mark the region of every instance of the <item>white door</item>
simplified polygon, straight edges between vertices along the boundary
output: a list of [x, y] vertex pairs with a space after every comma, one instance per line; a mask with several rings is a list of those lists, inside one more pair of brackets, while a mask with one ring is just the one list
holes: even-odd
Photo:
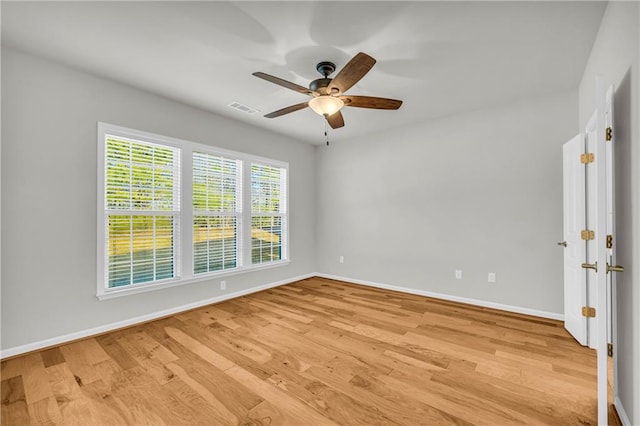
[[[598, 424], [606, 425], [608, 421], [608, 343], [612, 343], [614, 351], [614, 395], [617, 395], [617, 376], [615, 306], [615, 272], [622, 272], [623, 268], [615, 264], [615, 202], [613, 121], [613, 86], [605, 93], [602, 81], [596, 78], [596, 111], [586, 127], [584, 139], [579, 135], [563, 146], [564, 202], [564, 228], [565, 246], [565, 327], [580, 343], [596, 349], [597, 361]], [[595, 317], [585, 318], [576, 314], [579, 305], [595, 309]], [[584, 259], [582, 266], [587, 274], [580, 276], [572, 269], [577, 259]], [[585, 156], [586, 165], [577, 166], [571, 158], [579, 157], [583, 152]], [[586, 238], [581, 233], [581, 229], [585, 232]], [[573, 181], [582, 182], [581, 186]]]
[[[614, 115], [613, 106], [613, 101], [614, 87], [610, 86], [607, 91], [605, 101], [605, 124], [607, 183], [607, 239], [606, 244], [608, 251], [608, 259], [609, 265], [616, 265], [615, 246], [616, 239], [615, 228], [615, 195], [614, 190], [615, 186], [614, 173], [614, 156], [615, 138], [613, 132]], [[607, 313], [608, 333], [608, 338], [607, 340], [613, 351], [613, 394], [614, 398], [618, 396], [617, 383], [618, 385], [617, 356], [617, 349], [616, 345], [617, 335], [617, 326], [615, 322], [616, 296], [615, 273], [609, 273], [607, 276], [607, 305], [609, 308]]]
[[585, 241], [581, 239], [581, 231], [585, 229], [586, 218], [585, 181], [585, 164], [581, 163], [581, 156], [585, 151], [585, 140], [583, 135], [578, 135], [563, 145], [563, 227], [564, 241], [559, 244], [564, 245], [564, 315], [565, 327], [580, 344], [588, 345], [587, 319], [582, 314], [581, 308], [587, 305], [586, 271], [580, 265], [586, 261], [586, 246]]
[[[587, 155], [593, 155], [593, 162], [587, 164], [585, 173], [586, 189], [586, 221], [585, 230], [593, 232], [593, 239], [585, 241], [586, 250], [584, 263], [595, 265], [597, 261], [597, 249], [595, 237], [595, 230], [597, 229], [598, 207], [597, 164], [595, 161], [598, 148], [597, 143], [597, 110], [590, 119], [585, 129], [585, 145]], [[597, 292], [597, 274], [585, 273], [587, 290], [586, 301], [586, 306], [595, 308], [598, 295]], [[598, 333], [596, 317], [590, 317], [586, 319], [588, 335], [587, 340], [589, 348], [597, 349]], [[597, 158], [602, 159], [599, 155]]]
[[[622, 268], [613, 263], [615, 259], [613, 244], [608, 247], [608, 233], [612, 238], [611, 242], [615, 241], [613, 231], [615, 227], [613, 212], [615, 188], [613, 178], [613, 142], [607, 142], [607, 120], [611, 126], [613, 122], [612, 100], [613, 89], [609, 89], [609, 97], [605, 92], [603, 82], [598, 78], [596, 82], [596, 115], [595, 136], [591, 143], [587, 138], [587, 150], [594, 153], [594, 162], [589, 165], [587, 171], [587, 188], [593, 183], [595, 187], [595, 194], [587, 198], [588, 226], [592, 226], [595, 231], [595, 239], [587, 242], [587, 254], [588, 262], [584, 266], [590, 270], [587, 275], [588, 279], [592, 279], [595, 285], [596, 331], [598, 407], [598, 424], [606, 425], [608, 420], [608, 401], [607, 397], [608, 383], [608, 342], [610, 337], [612, 298], [616, 296], [612, 289], [614, 272], [621, 272]], [[607, 96], [610, 105], [607, 110]]]

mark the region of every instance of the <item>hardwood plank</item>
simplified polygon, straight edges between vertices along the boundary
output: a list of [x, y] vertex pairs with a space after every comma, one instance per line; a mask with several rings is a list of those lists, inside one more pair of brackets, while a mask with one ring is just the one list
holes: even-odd
[[111, 391], [116, 398], [126, 403], [129, 408], [128, 413], [131, 417], [129, 424], [150, 424], [183, 425], [195, 423], [195, 415], [188, 406], [172, 393], [168, 391], [141, 367], [136, 367], [121, 373], [121, 378], [111, 387]]
[[88, 404], [90, 412], [95, 420], [95, 424], [106, 425], [116, 425], [125, 424], [132, 419], [128, 415], [127, 411], [124, 407], [124, 403], [118, 398], [113, 395], [109, 386], [100, 379], [84, 385], [80, 388], [83, 395]]
[[[40, 400], [34, 403], [28, 405], [28, 411], [30, 419], [32, 425], [41, 425], [46, 426], [63, 424], [63, 420], [56, 400], [54, 396]], [[10, 425], [10, 422], [6, 423]]]
[[43, 362], [45, 368], [51, 366], [60, 364], [65, 362], [64, 356], [62, 354], [59, 347], [56, 347], [40, 352]]
[[82, 382], [69, 368], [66, 363], [51, 366], [46, 369], [51, 387], [59, 408], [64, 423], [75, 424], [97, 424], [96, 420], [93, 416], [88, 403], [80, 389]]
[[198, 356], [213, 366], [223, 371], [227, 370], [235, 366], [236, 364], [212, 350], [184, 332], [178, 329], [171, 327], [164, 328], [168, 335], [173, 339]]
[[443, 424], [447, 423], [462, 424], [468, 424], [458, 418], [426, 405], [411, 405], [403, 395], [394, 392], [376, 381], [370, 376], [366, 378], [356, 374], [351, 376], [337, 373], [330, 368], [314, 367], [301, 374], [314, 378], [337, 390], [347, 394], [364, 404], [374, 406], [391, 418], [405, 424]]
[[[166, 366], [173, 371], [172, 366], [176, 364], [197, 383], [194, 388], [200, 385], [206, 389], [219, 400], [237, 418], [243, 418], [249, 410], [263, 401], [248, 388], [228, 377], [221, 369], [211, 368], [207, 362], [167, 335], [167, 339], [162, 339], [162, 344], [178, 356], [179, 360]], [[151, 323], [145, 325], [145, 329], [159, 338], [160, 334], [166, 334], [163, 327], [159, 324]], [[161, 321], [175, 327], [175, 322]]]
[[129, 354], [140, 365], [160, 384], [165, 384], [174, 379], [175, 375], [170, 370], [166, 368], [166, 364], [177, 360], [178, 358], [167, 349], [152, 338], [142, 330], [137, 330], [136, 332], [126, 334], [117, 341]]
[[11, 425], [9, 424], [19, 425], [28, 424], [30, 420], [30, 416], [28, 411], [23, 383], [22, 376], [14, 376], [0, 382], [1, 407], [0, 414], [0, 418], [3, 424]]
[[118, 331], [2, 361], [2, 426], [30, 424], [63, 425], [117, 425], [268, 424], [316, 425], [519, 424], [564, 424], [587, 425], [596, 423], [596, 353], [577, 344], [558, 321], [356, 285], [323, 278], [311, 278], [299, 282], [193, 310]]
[[[60, 365], [64, 365], [73, 372], [73, 375], [77, 381], [82, 384], [87, 384], [99, 379], [100, 378], [93, 367], [92, 361], [88, 356], [89, 354], [83, 350], [86, 346], [87, 340], [81, 340], [65, 345], [59, 347], [65, 359], [65, 363]], [[50, 368], [58, 367], [55, 365], [47, 368]]]
[[421, 384], [425, 382], [420, 377], [418, 382], [397, 375], [379, 376], [379, 381], [389, 388], [419, 402], [430, 406], [455, 416], [459, 416], [463, 420], [473, 424], [490, 426], [503, 424], [516, 423], [520, 424], [531, 423], [532, 419], [522, 415], [509, 408], [490, 403], [476, 396], [430, 382], [427, 389]]
[[249, 387], [257, 394], [271, 403], [283, 408], [281, 412], [283, 416], [281, 424], [299, 425], [301, 424], [316, 425], [314, 424], [331, 425], [337, 424], [325, 417], [308, 405], [282, 391], [278, 388], [266, 382], [259, 379], [240, 367], [234, 366], [224, 372], [239, 382]]
[[42, 358], [39, 353], [32, 353], [25, 356], [25, 362], [24, 366], [25, 370], [22, 376], [27, 404], [32, 404], [43, 399], [48, 399], [54, 396], [51, 388]]
[[109, 356], [114, 361], [119, 365], [122, 370], [125, 370], [136, 367], [138, 364], [128, 352], [117, 343], [117, 334], [115, 333], [95, 337], [98, 343]]
[[19, 376], [25, 371], [24, 364], [26, 355], [17, 357], [2, 361], [0, 364], [0, 377], [4, 380]]
[[352, 398], [347, 394], [338, 391], [317, 380], [304, 377], [296, 369], [282, 369], [267, 381], [288, 393], [310, 403], [313, 407], [323, 415], [339, 424], [345, 425], [349, 424], [370, 425], [383, 424], [387, 425], [398, 424], [388, 417], [375, 406], [365, 404]]
[[431, 378], [431, 382], [439, 383], [452, 388], [478, 395], [484, 395], [484, 399], [512, 409], [535, 419], [535, 423], [556, 424], [581, 424], [585, 425], [598, 423], [594, 420], [597, 415], [595, 400], [579, 399], [584, 402], [578, 406], [570, 404], [567, 400], [556, 395], [552, 395], [538, 390], [534, 387], [517, 385], [507, 381], [470, 374], [463, 375], [447, 372], [443, 374], [439, 372], [434, 372]]
[[212, 393], [208, 389], [193, 378], [182, 368], [178, 364], [171, 363], [166, 366], [194, 392], [200, 396], [208, 405], [209, 409], [214, 412], [213, 418], [222, 424], [236, 424], [238, 421], [237, 417]]

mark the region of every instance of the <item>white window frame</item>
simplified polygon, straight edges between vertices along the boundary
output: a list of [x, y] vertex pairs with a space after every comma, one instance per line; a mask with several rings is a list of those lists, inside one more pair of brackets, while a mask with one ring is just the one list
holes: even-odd
[[[289, 164], [285, 162], [233, 151], [102, 122], [98, 122], [97, 129], [97, 254], [97, 298], [101, 300], [219, 278], [259, 270], [283, 266], [290, 264], [289, 249], [289, 222], [288, 218], [289, 194]], [[105, 152], [107, 135], [149, 142], [156, 144], [169, 146], [180, 149], [180, 210], [177, 228], [178, 241], [177, 254], [174, 260], [175, 268], [174, 278], [153, 282], [133, 284], [109, 289], [106, 277], [107, 253], [108, 230], [106, 225], [105, 196]], [[240, 160], [242, 164], [242, 211], [238, 225], [239, 241], [238, 251], [242, 258], [238, 258], [238, 267], [194, 275], [193, 270], [193, 246], [192, 161], [194, 151]], [[286, 184], [284, 201], [287, 208], [283, 224], [281, 260], [253, 265], [251, 261], [251, 163], [257, 163], [285, 169]]]
[[[246, 163], [235, 156], [232, 157], [223, 155], [219, 152], [214, 154], [209, 150], [194, 150], [191, 153], [192, 160], [194, 153], [208, 155], [234, 161], [239, 161], [240, 177], [240, 184], [236, 183], [236, 206], [234, 211], [197, 211], [191, 206], [193, 214], [191, 223], [193, 223], [193, 216], [205, 216], [232, 217], [236, 219], [236, 267], [223, 269], [216, 271], [205, 272], [193, 275], [199, 277], [214, 273], [229, 272], [236, 271], [242, 269], [244, 260], [243, 255], [245, 248], [242, 240], [243, 228], [243, 209], [244, 205], [243, 184], [244, 180], [243, 169]], [[191, 269], [195, 269], [195, 255], [192, 259], [193, 264]], [[191, 188], [191, 193], [193, 196], [193, 188]], [[193, 227], [191, 233], [193, 234]]]
[[[249, 221], [250, 225], [253, 221], [253, 217], [280, 217], [282, 226], [281, 233], [281, 259], [288, 259], [288, 206], [289, 178], [288, 168], [277, 165], [271, 162], [258, 161], [254, 159], [247, 165], [251, 169], [253, 165], [279, 168], [283, 168], [284, 176], [280, 178], [282, 182], [281, 191], [285, 193], [281, 200], [279, 212], [253, 212], [251, 204], [249, 207], [250, 209]], [[254, 264], [255, 268], [273, 262], [262, 262]], [[249, 171], [249, 178], [251, 178], [251, 171]], [[251, 255], [249, 261], [252, 262]], [[248, 248], [252, 251], [253, 247]], [[250, 200], [252, 195], [250, 194]]]

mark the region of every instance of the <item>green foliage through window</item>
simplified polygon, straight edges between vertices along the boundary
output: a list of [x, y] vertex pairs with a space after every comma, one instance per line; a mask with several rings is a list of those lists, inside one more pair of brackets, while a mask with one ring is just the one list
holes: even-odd
[[252, 247], [252, 264], [259, 264], [281, 260], [283, 256], [283, 225], [285, 209], [285, 201], [286, 177], [284, 168], [260, 164], [251, 164], [251, 206], [252, 212], [251, 225]]
[[108, 287], [116, 287], [171, 278], [175, 277], [175, 261], [174, 256], [176, 240], [175, 216], [179, 206], [179, 193], [177, 184], [179, 159], [177, 150], [153, 144], [113, 137], [106, 137], [105, 201], [108, 218]]
[[192, 186], [194, 215], [193, 220], [193, 274], [199, 274], [229, 269], [238, 267], [239, 246], [238, 241], [238, 219], [242, 209], [242, 170], [241, 161], [204, 153], [193, 152], [193, 181]]
[[98, 271], [97, 295], [101, 299], [194, 281], [213, 276], [284, 263], [288, 259], [287, 164], [242, 153], [224, 150], [205, 145], [98, 122], [99, 171], [98, 180], [100, 187], [98, 217]]

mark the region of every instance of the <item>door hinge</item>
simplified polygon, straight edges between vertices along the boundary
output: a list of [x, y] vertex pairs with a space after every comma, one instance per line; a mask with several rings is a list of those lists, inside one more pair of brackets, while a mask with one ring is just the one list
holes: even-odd
[[595, 308], [591, 307], [583, 306], [582, 309], [582, 316], [590, 318], [594, 318], [596, 316], [596, 312]]
[[581, 233], [581, 239], [584, 240], [594, 240], [595, 238], [595, 232], [591, 230], [582, 230]]
[[606, 236], [606, 248], [611, 249], [613, 248], [613, 236], [609, 234], [609, 235]]
[[580, 162], [583, 164], [593, 163], [594, 161], [594, 154], [592, 153], [582, 153], [580, 157]]
[[612, 127], [608, 127], [606, 128], [605, 137], [606, 141], [611, 141], [612, 139]]
[[607, 354], [609, 357], [613, 357], [613, 345], [610, 343], [608, 343], [607, 346]]

